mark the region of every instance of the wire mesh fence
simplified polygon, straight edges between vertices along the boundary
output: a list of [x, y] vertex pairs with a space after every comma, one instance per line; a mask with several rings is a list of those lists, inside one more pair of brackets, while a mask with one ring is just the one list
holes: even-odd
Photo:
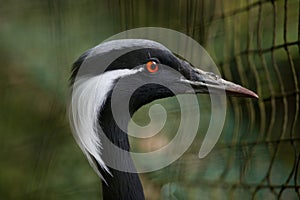
[[[299, 1], [279, 1], [235, 2], [220, 2], [215, 2], [214, 14], [208, 20], [206, 24], [206, 42], [207, 48], [212, 50], [224, 76], [231, 80], [238, 80], [242, 85], [246, 85], [251, 88], [256, 88], [260, 97], [259, 104], [253, 101], [244, 103], [237, 99], [230, 99], [230, 105], [233, 116], [233, 138], [221, 141], [230, 148], [223, 157], [225, 166], [215, 182], [216, 186], [221, 182], [226, 189], [228, 196], [233, 197], [238, 194], [253, 199], [259, 198], [298, 199], [299, 195], [299, 124], [299, 80], [300, 76], [299, 59]], [[236, 176], [232, 181], [230, 177], [232, 173]]]
[[[158, 172], [150, 176], [158, 185], [180, 191], [186, 191], [186, 197], [193, 199], [199, 197], [210, 199], [238, 199], [242, 197], [246, 199], [300, 199], [299, 183], [300, 179], [299, 170], [300, 155], [299, 96], [300, 63], [299, 54], [300, 49], [299, 32], [300, 1], [276, 1], [264, 0], [262, 1], [179, 1], [175, 3], [174, 8], [180, 8], [177, 15], [183, 16], [177, 26], [170, 21], [168, 26], [186, 33], [204, 45], [219, 67], [223, 77], [233, 80], [258, 92], [260, 98], [259, 102], [233, 98], [229, 99], [228, 119], [218, 145], [208, 157], [203, 160], [197, 161], [191, 154], [178, 161], [169, 172]], [[122, 16], [121, 26], [125, 29], [139, 26], [139, 21], [133, 20], [134, 12], [137, 8], [132, 0], [120, 5]], [[139, 6], [147, 6], [151, 9], [157, 8], [158, 12], [162, 9], [171, 15], [166, 9], [167, 4], [162, 2], [155, 5], [145, 3]], [[149, 20], [156, 16], [148, 15], [145, 20]], [[163, 13], [159, 18], [164, 18]], [[170, 183], [174, 183], [173, 187]]]
[[[0, 199], [98, 199], [101, 194], [99, 180], [89, 167], [73, 141], [65, 115], [65, 97], [71, 64], [82, 52], [114, 34], [132, 28], [149, 26], [170, 28], [187, 34], [202, 44], [212, 57], [224, 78], [233, 81], [257, 92], [260, 97], [259, 101], [236, 98], [228, 98], [228, 108], [225, 126], [218, 144], [205, 159], [199, 160], [197, 155], [203, 136], [200, 132], [193, 145], [184, 156], [167, 168], [151, 173], [143, 174], [143, 185], [148, 199], [194, 199], [300, 199], [300, 99], [299, 95], [300, 65], [300, 0], [283, 0], [211, 1], [207, 0], [147, 1], [135, 0], [113, 1], [44, 1], [34, 0], [26, 3], [10, 1], [0, 7], [1, 32], [0, 57], [3, 66], [1, 70], [1, 114], [0, 126], [1, 160]], [[170, 116], [175, 120], [169, 126], [171, 132], [174, 128], [178, 114], [177, 110], [171, 110]], [[204, 109], [209, 108], [209, 104], [203, 105]], [[209, 119], [209, 110], [207, 115], [204, 121]], [[205, 97], [198, 97], [209, 102]]]
[[[229, 8], [225, 3], [217, 5], [217, 13], [210, 22], [209, 29], [218, 30], [220, 25], [224, 31], [222, 35], [212, 31], [216, 37], [221, 37], [224, 44], [221, 52], [216, 53], [216, 58], [219, 62], [224, 75], [233, 80], [240, 80], [241, 84], [257, 88], [261, 101], [257, 104], [250, 102], [246, 103], [244, 107], [239, 106], [239, 101], [232, 99], [231, 105], [234, 115], [235, 129], [233, 134], [237, 136], [230, 141], [231, 145], [235, 147], [227, 157], [227, 173], [234, 163], [236, 147], [242, 148], [243, 155], [240, 164], [238, 184], [232, 187], [246, 188], [251, 193], [251, 197], [293, 199], [299, 198], [299, 142], [299, 80], [300, 76], [299, 59], [299, 1], [258, 1], [256, 2], [248, 2], [244, 5], [236, 4], [238, 8]], [[244, 124], [240, 123], [240, 118], [248, 118], [250, 123]], [[223, 55], [223, 59], [218, 59], [219, 54]], [[218, 48], [215, 44], [214, 49]]]

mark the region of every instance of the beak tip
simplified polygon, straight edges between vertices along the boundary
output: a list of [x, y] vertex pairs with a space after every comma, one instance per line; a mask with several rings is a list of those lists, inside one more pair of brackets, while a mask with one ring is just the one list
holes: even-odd
[[249, 90], [251, 92], [250, 95], [249, 93], [250, 97], [257, 99], [259, 99], [259, 97], [256, 93]]
[[254, 92], [248, 89], [238, 85], [237, 87], [236, 85], [232, 88], [227, 88], [227, 93], [231, 96], [239, 96], [252, 98], [259, 99], [259, 96]]
[[247, 89], [247, 92], [245, 93], [248, 97], [252, 98], [259, 99], [259, 97], [256, 93], [252, 91]]

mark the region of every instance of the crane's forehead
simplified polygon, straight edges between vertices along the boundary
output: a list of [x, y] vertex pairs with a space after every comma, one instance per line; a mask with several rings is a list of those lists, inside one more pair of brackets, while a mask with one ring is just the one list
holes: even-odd
[[156, 61], [162, 64], [169, 66], [173, 68], [176, 68], [178, 61], [176, 57], [171, 53], [168, 51], [160, 49], [146, 48], [141, 49], [133, 50], [124, 54], [117, 58], [107, 67], [105, 71], [108, 71], [122, 69], [132, 69], [137, 67], [143, 65], [150, 60]]
[[95, 47], [91, 49], [91, 52], [89, 53], [89, 57], [96, 56], [94, 55], [100, 56], [98, 55], [110, 53], [114, 51], [121, 51], [128, 52], [134, 50], [146, 48], [159, 49], [167, 51], [169, 51], [169, 49], [157, 42], [151, 40], [139, 39], [123, 39], [119, 40], [115, 40], [102, 43]]
[[177, 60], [176, 58], [168, 48], [157, 42], [149, 40], [139, 39], [124, 39], [120, 40], [116, 40], [105, 42], [91, 49], [86, 52], [74, 63], [73, 67], [72, 80], [76, 76], [92, 76], [101, 74], [107, 71], [119, 69], [131, 69], [138, 65], [142, 64], [148, 59], [153, 57], [157, 58], [162, 61], [163, 64], [170, 65]]

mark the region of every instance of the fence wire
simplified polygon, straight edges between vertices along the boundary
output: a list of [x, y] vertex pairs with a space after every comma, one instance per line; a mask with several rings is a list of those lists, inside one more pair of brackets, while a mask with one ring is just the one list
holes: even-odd
[[[144, 26], [161, 26], [170, 28], [186, 33], [204, 45], [219, 67], [223, 77], [238, 83], [257, 92], [260, 97], [259, 101], [230, 98], [229, 103], [228, 116], [221, 139], [214, 151], [204, 160], [195, 160], [192, 155], [188, 155], [166, 170], [145, 176], [151, 179], [160, 188], [166, 183], [179, 182], [186, 191], [188, 197], [193, 199], [199, 197], [210, 199], [218, 198], [239, 199], [296, 199], [300, 199], [300, 128], [299, 109], [300, 99], [299, 95], [300, 65], [300, 0], [273, 0], [223, 1], [219, 0], [213, 1], [175, 1], [171, 3], [167, 1], [138, 1], [129, 0], [120, 2], [118, 6], [110, 5], [111, 12], [121, 14], [115, 18], [121, 30]], [[133, 16], [144, 16], [138, 19]], [[141, 15], [141, 11], [146, 13]]]
[[[200, 196], [204, 199], [257, 199], [300, 199], [300, 193], [300, 124], [299, 114], [300, 46], [300, 4], [299, 0], [223, 1], [175, 1], [172, 9], [178, 12], [174, 15], [166, 8], [170, 5], [165, 2], [155, 3], [142, 3], [135, 5], [136, 1], [127, 1], [118, 8], [122, 10], [120, 24], [123, 30], [145, 25], [133, 19], [134, 12], [145, 7], [150, 10], [157, 9], [157, 13], [165, 13], [158, 16], [147, 13], [145, 19], [154, 27], [159, 19], [164, 19], [167, 27], [184, 32], [203, 44], [220, 68], [223, 77], [232, 80], [257, 92], [260, 97], [259, 101], [230, 98], [227, 121], [220, 141], [215, 149], [205, 160], [197, 161], [191, 154], [178, 161], [173, 170], [158, 172], [148, 176], [161, 187], [164, 183], [179, 182], [186, 191], [188, 198], [194, 199]], [[174, 24], [170, 19], [177, 16], [179, 20]]]
[[[212, 186], [217, 187], [216, 183], [225, 183], [225, 188], [229, 188], [227, 195], [235, 198], [236, 190], [241, 191], [240, 195], [248, 194], [249, 199], [265, 198], [274, 199], [300, 199], [299, 185], [300, 177], [299, 173], [300, 151], [299, 141], [300, 137], [299, 118], [299, 87], [300, 69], [299, 65], [300, 39], [299, 22], [300, 16], [299, 7], [300, 1], [282, 1], [237, 1], [233, 2], [223, 1], [214, 2], [214, 10], [205, 25], [206, 35], [206, 47], [212, 52], [220, 67], [224, 76], [256, 90], [260, 97], [259, 102], [251, 101], [246, 102], [242, 107], [240, 99], [230, 99], [230, 106], [234, 116], [234, 127], [232, 140], [222, 142], [230, 148], [227, 155], [223, 155], [226, 165]], [[233, 168], [239, 177], [233, 181], [227, 181]], [[248, 123], [243, 119], [248, 118]]]

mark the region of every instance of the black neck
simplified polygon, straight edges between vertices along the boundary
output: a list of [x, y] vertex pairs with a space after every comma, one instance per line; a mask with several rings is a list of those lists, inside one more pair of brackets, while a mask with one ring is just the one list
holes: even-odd
[[[123, 200], [145, 200], [142, 185], [139, 178], [137, 173], [132, 173], [120, 171], [109, 167], [112, 176], [107, 173], [106, 171], [100, 170], [106, 182], [102, 181], [103, 195], [104, 200], [116, 199]], [[115, 121], [112, 115], [110, 103], [110, 99], [109, 98], [106, 104], [100, 113], [99, 118], [100, 125], [107, 138], [116, 146], [129, 152], [130, 151], [130, 147], [127, 133], [127, 129], [123, 131], [117, 126]], [[125, 158], [115, 155], [110, 152], [109, 148], [106, 148], [103, 142], [102, 157], [107, 161], [114, 162], [114, 158], [117, 162], [123, 159], [124, 164], [129, 167], [135, 171], [135, 168], [132, 160], [129, 154]], [[126, 129], [128, 124], [128, 120], [124, 119], [123, 123], [126, 123]]]
[[106, 200], [118, 199], [119, 200], [145, 200], [142, 186], [138, 176], [136, 173], [133, 173], [123, 172], [113, 169], [110, 168], [110, 172], [112, 173], [113, 177], [109, 175], [104, 175], [106, 183], [102, 180], [102, 187], [103, 199]]

